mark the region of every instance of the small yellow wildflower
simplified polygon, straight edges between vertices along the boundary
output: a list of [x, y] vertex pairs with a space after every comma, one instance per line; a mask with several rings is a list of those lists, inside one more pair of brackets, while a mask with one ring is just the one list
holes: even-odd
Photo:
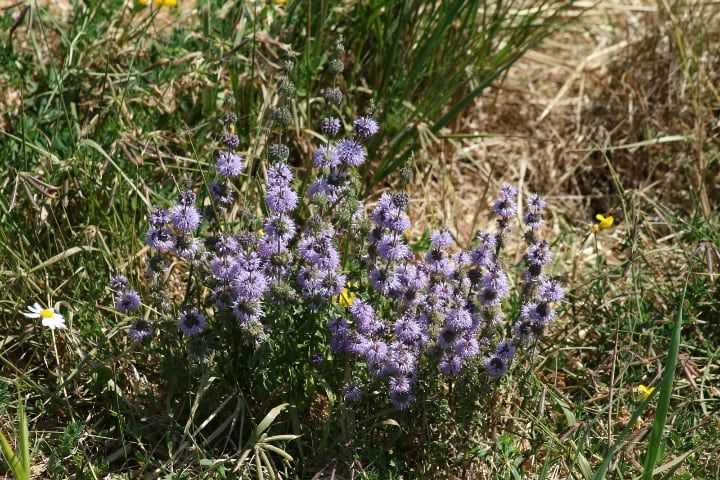
[[654, 391], [655, 387], [649, 387], [649, 388], [641, 384], [642, 385], [639, 385], [637, 389], [638, 391], [643, 393], [643, 400], [647, 399], [652, 393]]
[[597, 214], [595, 218], [599, 221], [598, 225], [599, 229], [606, 229], [610, 228], [613, 224], [614, 220], [614, 216], [608, 216], [606, 217], [602, 214]]
[[[344, 307], [349, 307], [353, 302], [356, 296], [355, 291], [349, 290], [346, 286], [340, 294], [332, 297], [332, 300], [337, 303]], [[348, 286], [354, 289], [358, 288], [359, 286], [358, 282], [349, 282]]]
[[[177, 4], [177, 0], [153, 0], [154, 5], [156, 6], [160, 6], [175, 7]], [[148, 0], [138, 0], [138, 3], [142, 5], [146, 5], [148, 4]]]

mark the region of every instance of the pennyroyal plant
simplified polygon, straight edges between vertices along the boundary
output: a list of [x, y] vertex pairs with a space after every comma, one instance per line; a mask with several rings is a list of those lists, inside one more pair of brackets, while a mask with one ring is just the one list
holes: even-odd
[[[242, 139], [232, 132], [237, 118], [232, 97], [227, 95], [213, 172], [203, 172], [203, 183], [183, 179], [175, 203], [154, 207], [148, 214], [146, 270], [142, 281], [146, 304], [121, 274], [111, 280], [116, 311], [129, 317], [129, 336], [133, 341], [162, 345], [160, 351], [173, 365], [198, 363], [261, 404], [288, 402], [296, 408], [308, 408], [317, 394], [333, 388], [347, 410], [361, 400], [408, 409], [429, 392], [428, 386], [464, 376], [494, 378], [506, 375], [521, 348], [537, 340], [555, 316], [553, 304], [563, 299], [563, 288], [545, 272], [552, 257], [548, 242], [540, 238], [545, 202], [536, 195], [529, 196], [524, 209], [524, 269], [516, 281], [508, 272], [504, 252], [518, 215], [516, 188], [505, 184], [491, 209], [497, 218], [495, 230], [478, 233], [475, 244], [468, 250], [457, 249], [450, 231], [441, 228], [432, 233], [428, 250], [416, 255], [405, 237], [412, 223], [408, 211], [411, 198], [406, 190], [411, 174], [403, 169], [399, 191], [383, 193], [368, 210], [357, 168], [367, 162], [366, 142], [381, 132], [372, 104], [351, 122], [345, 122], [338, 108], [344, 99], [336, 81], [324, 91], [316, 144], [310, 171], [291, 166], [289, 141], [292, 118], [292, 61], [286, 61], [275, 104], [267, 113], [267, 145], [247, 147], [249, 153], [241, 153]], [[341, 42], [331, 52], [328, 71], [335, 78], [343, 73]]]

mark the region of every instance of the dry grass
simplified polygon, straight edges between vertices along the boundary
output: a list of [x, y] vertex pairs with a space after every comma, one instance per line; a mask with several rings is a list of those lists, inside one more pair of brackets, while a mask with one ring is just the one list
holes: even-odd
[[[586, 8], [581, 17], [547, 39], [512, 67], [500, 85], [487, 91], [453, 132], [477, 136], [457, 142], [460, 148], [454, 150], [444, 138], [433, 158], [441, 169], [428, 165], [419, 177], [428, 203], [415, 205], [425, 223], [452, 225], [460, 242], [466, 244], [476, 230], [488, 227], [485, 213], [500, 181], [517, 185], [524, 194], [535, 191], [548, 199], [555, 222], [550, 225], [558, 232], [561, 219], [581, 228], [594, 221], [594, 214], [609, 212], [621, 218], [617, 187], [610, 165], [623, 189], [684, 213], [708, 213], [718, 207], [718, 119], [716, 114], [720, 100], [714, 87], [720, 74], [713, 37], [700, 33], [717, 31], [720, 26], [714, 6], [700, 2], [692, 17], [675, 17], [671, 7], [663, 3], [638, 2], [632, 3], [611, 1], [597, 3], [579, 2], [577, 8]], [[438, 197], [442, 208], [437, 210]]]

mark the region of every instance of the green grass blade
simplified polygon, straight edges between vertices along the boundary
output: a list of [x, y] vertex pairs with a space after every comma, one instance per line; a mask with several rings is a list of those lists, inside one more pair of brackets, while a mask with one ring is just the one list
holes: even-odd
[[18, 416], [19, 426], [18, 451], [23, 471], [29, 480], [30, 474], [30, 457], [29, 434], [29, 430], [27, 422], [27, 418], [21, 396], [18, 390]]
[[8, 440], [4, 434], [0, 431], [0, 447], [2, 447], [3, 456], [5, 460], [13, 474], [16, 479], [21, 479], [25, 478], [22, 468], [22, 463], [13, 450]]
[[650, 480], [653, 474], [653, 470], [657, 462], [663, 441], [663, 433], [668, 412], [673, 389], [674, 379], [678, 356], [681, 337], [681, 329], [684, 311], [683, 306], [687, 290], [688, 278], [686, 280], [682, 295], [680, 299], [678, 316], [673, 332], [666, 361], [664, 377], [661, 382], [660, 389], [659, 398], [654, 421], [649, 441], [648, 449], [644, 464], [643, 480]]

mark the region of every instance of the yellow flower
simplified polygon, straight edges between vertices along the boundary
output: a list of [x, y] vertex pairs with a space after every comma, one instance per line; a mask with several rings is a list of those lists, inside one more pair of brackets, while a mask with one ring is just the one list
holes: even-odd
[[596, 219], [600, 222], [596, 225], [598, 225], [599, 229], [605, 229], [609, 228], [613, 225], [614, 217], [612, 216], [608, 216], [606, 217], [602, 214], [596, 214]]
[[649, 387], [649, 388], [641, 384], [642, 385], [639, 385], [637, 389], [638, 391], [643, 393], [643, 400], [647, 399], [652, 393], [654, 391], [655, 387]]
[[[356, 295], [355, 291], [352, 291], [345, 287], [340, 294], [332, 297], [332, 300], [337, 303], [344, 307], [349, 307], [353, 302]], [[358, 282], [349, 282], [348, 286], [354, 289], [358, 288], [359, 286]]]
[[272, 0], [272, 3], [281, 5], [285, 5], [287, 2], [287, 0]]
[[[160, 6], [175, 7], [177, 4], [177, 0], [153, 0], [154, 5], [156, 6]], [[146, 5], [148, 4], [148, 0], [138, 0], [138, 3], [142, 5]]]

